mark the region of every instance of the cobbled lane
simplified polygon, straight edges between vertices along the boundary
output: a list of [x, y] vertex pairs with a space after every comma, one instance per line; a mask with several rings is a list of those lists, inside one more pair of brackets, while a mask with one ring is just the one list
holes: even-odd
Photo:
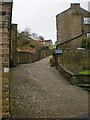
[[50, 57], [48, 57], [46, 58], [41, 60], [34, 63], [28, 64], [19, 65], [18, 67], [11, 68], [10, 73], [10, 100], [11, 108], [10, 106], [11, 117], [18, 118], [70, 118], [84, 114], [86, 114], [88, 111], [88, 95], [87, 91], [83, 90], [80, 88], [74, 85], [72, 85], [60, 74], [56, 68], [50, 66], [50, 62], [49, 64]]

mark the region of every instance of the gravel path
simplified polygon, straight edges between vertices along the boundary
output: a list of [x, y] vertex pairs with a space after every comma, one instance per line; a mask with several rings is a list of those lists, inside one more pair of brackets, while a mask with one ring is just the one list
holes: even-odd
[[71, 118], [88, 112], [88, 93], [80, 88], [76, 86], [69, 84], [62, 76], [54, 67], [50, 67], [49, 61], [50, 59], [50, 57], [48, 57], [46, 58], [34, 63], [21, 65], [17, 67], [13, 68], [11, 68], [10, 75], [10, 83], [11, 89], [10, 87], [11, 105], [11, 117], [20, 118]]

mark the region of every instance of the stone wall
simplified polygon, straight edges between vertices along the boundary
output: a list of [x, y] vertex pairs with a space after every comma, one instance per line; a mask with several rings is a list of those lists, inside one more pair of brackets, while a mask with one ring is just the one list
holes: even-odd
[[17, 55], [17, 60], [18, 62], [16, 63], [21, 64], [23, 64], [35, 62], [48, 56], [52, 54], [51, 50], [47, 49], [43, 49], [45, 50], [40, 50], [35, 53], [25, 52], [18, 52]]
[[17, 54], [17, 58], [18, 64], [26, 64], [34, 62], [38, 60], [39, 60], [38, 57], [38, 53], [34, 53], [26, 52], [18, 52]]
[[64, 68], [66, 68], [70, 71], [76, 74], [77, 74], [81, 71], [83, 71], [89, 69], [90, 69], [90, 62], [89, 61], [90, 57], [89, 53], [90, 51], [88, 50], [83, 51], [85, 50], [74, 50], [72, 51], [63, 51], [63, 53], [59, 55], [58, 56], [58, 62], [64, 66], [66, 67]]
[[0, 94], [1, 92], [1, 88], [2, 90], [2, 96], [0, 96], [0, 100], [2, 104], [1, 106], [0, 104], [0, 109], [1, 109], [0, 113], [1, 115], [0, 117], [7, 118], [5, 117], [9, 117], [9, 50], [10, 34], [10, 28], [11, 20], [12, 2], [8, 1], [10, 2], [1, 2], [3, 0], [0, 0], [0, 87], [1, 87], [0, 90]]
[[42, 59], [46, 57], [51, 55], [52, 54], [52, 50], [47, 48], [45, 48], [45, 49], [38, 51], [38, 59]]
[[72, 40], [58, 45], [57, 48], [57, 49], [66, 50], [75, 50], [76, 48], [80, 48], [82, 43], [83, 38], [86, 38], [83, 36], [85, 35], [81, 36], [77, 38]]
[[31, 63], [32, 61], [32, 54], [28, 52], [27, 53], [25, 52], [18, 52], [17, 54], [17, 58], [18, 64], [20, 64]]
[[15, 66], [13, 67], [17, 66], [17, 24], [11, 24], [11, 35], [10, 48], [10, 66]]
[[59, 63], [58, 65], [58, 69], [63, 76], [72, 84], [77, 84], [75, 85], [82, 84], [90, 84], [90, 77], [89, 79], [90, 75], [85, 75], [75, 74], [70, 71], [63, 66], [63, 65]]
[[53, 52], [49, 49], [47, 49], [41, 52], [41, 58], [43, 58], [51, 55], [52, 53]]
[[32, 55], [32, 60], [30, 61], [35, 62], [39, 60], [38, 56], [38, 52], [34, 53]]

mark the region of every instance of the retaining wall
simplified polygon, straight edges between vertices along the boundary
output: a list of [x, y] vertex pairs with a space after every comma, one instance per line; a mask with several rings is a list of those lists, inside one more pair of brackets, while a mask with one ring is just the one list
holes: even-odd
[[24, 52], [17, 52], [17, 57], [18, 61], [17, 59], [18, 63], [19, 64], [31, 63], [37, 61], [46, 57], [52, 54], [50, 50], [46, 49], [38, 51], [36, 53]]
[[23, 64], [32, 62], [32, 54], [27, 52], [28, 53], [24, 52], [18, 52], [17, 54], [18, 64]]
[[58, 69], [63, 76], [72, 84], [90, 84], [90, 75], [85, 75], [75, 74], [71, 72], [67, 69], [61, 64], [59, 62], [58, 67]]
[[83, 71], [89, 69], [90, 69], [90, 61], [89, 63], [90, 55], [89, 54], [90, 50], [74, 50], [70, 51], [63, 51], [63, 53], [59, 55], [58, 56], [58, 63], [62, 64], [62, 65], [66, 67], [64, 68], [66, 68], [70, 71], [71, 71], [76, 74], [77, 74], [81, 71]]

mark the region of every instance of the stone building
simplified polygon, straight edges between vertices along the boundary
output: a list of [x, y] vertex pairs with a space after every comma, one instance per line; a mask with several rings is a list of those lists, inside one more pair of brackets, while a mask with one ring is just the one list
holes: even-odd
[[4, 0], [4, 3], [3, 0], [0, 0], [0, 118], [3, 118], [1, 117], [5, 118], [9, 116], [9, 51], [10, 35], [11, 22], [12, 10], [12, 0]]
[[10, 48], [10, 64], [11, 68], [13, 65], [14, 67], [17, 66], [17, 24], [11, 24], [11, 35]]
[[43, 42], [42, 40], [43, 44], [51, 49], [52, 49], [52, 44], [53, 46], [52, 40], [43, 40]]
[[81, 47], [82, 39], [85, 38], [89, 38], [90, 36], [90, 12], [80, 7], [80, 3], [71, 3], [71, 7], [63, 12], [57, 15], [56, 18], [57, 34], [57, 45], [58, 49], [60, 46], [60, 49], [75, 49], [79, 47]]

